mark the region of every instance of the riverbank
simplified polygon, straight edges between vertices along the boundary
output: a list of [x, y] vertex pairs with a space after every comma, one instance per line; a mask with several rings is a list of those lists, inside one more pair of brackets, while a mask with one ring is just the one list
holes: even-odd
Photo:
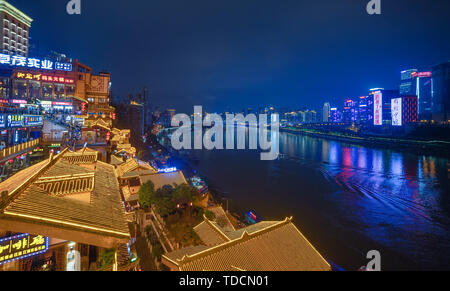
[[370, 146], [378, 148], [384, 148], [402, 151], [407, 151], [425, 155], [430, 154], [446, 158], [450, 158], [450, 142], [444, 141], [431, 141], [406, 139], [391, 137], [369, 136], [350, 135], [336, 132], [324, 132], [312, 129], [282, 128], [279, 131], [294, 134], [302, 134], [314, 137], [330, 139], [342, 142], [367, 146]]

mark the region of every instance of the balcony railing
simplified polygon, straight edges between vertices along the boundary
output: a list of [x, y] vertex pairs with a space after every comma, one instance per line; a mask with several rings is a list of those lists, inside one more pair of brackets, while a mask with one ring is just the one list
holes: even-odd
[[35, 139], [35, 140], [20, 144], [17, 145], [12, 147], [6, 148], [0, 151], [0, 159], [8, 157], [17, 153], [19, 153], [27, 149], [32, 148], [36, 146], [40, 143], [40, 140], [39, 139]]

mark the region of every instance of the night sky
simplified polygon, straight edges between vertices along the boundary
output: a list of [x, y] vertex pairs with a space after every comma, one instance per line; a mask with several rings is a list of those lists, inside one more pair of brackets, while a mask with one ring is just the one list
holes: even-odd
[[415, 68], [428, 71], [431, 66], [450, 59], [450, 0], [382, 0], [382, 16], [369, 16], [364, 9], [369, 0], [118, 0], [82, 0], [82, 16], [67, 15], [65, 6], [69, 0], [8, 0], [12, 4], [34, 18], [30, 37], [39, 41], [41, 53], [52, 50], [64, 53], [90, 66], [96, 71], [108, 71], [112, 73], [114, 98], [124, 98], [130, 93], [137, 93], [146, 85], [150, 90], [152, 103], [163, 108], [169, 107], [189, 113], [194, 105], [203, 105], [210, 111], [222, 111], [228, 108], [238, 111], [248, 107], [257, 108], [270, 104], [296, 109], [307, 107], [320, 110], [324, 101], [331, 101], [333, 106], [341, 105], [345, 97], [357, 97], [368, 93], [368, 88], [379, 87], [398, 89], [401, 69]]

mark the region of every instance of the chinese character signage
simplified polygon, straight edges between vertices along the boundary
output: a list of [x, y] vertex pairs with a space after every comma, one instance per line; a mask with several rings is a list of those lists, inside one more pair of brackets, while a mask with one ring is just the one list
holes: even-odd
[[19, 234], [19, 235], [2, 238], [0, 240], [0, 265], [16, 260], [25, 258], [37, 255], [44, 253], [48, 250], [49, 246], [49, 241], [48, 237], [44, 237], [40, 235]]
[[54, 62], [50, 60], [44, 59], [45, 60], [34, 58], [29, 58], [21, 56], [14, 55], [0, 54], [0, 65], [7, 65], [15, 67], [20, 67], [36, 69], [49, 70], [72, 71], [72, 63], [66, 63]]
[[382, 113], [383, 106], [382, 105], [382, 95], [381, 91], [378, 91], [374, 93], [374, 125], [382, 125], [383, 118]]
[[39, 74], [35, 74], [24, 72], [19, 72], [16, 74], [16, 78], [19, 79], [31, 80], [38, 81], [49, 82], [65, 84], [73, 84], [75, 83], [74, 79], [64, 77], [47, 75]]
[[402, 126], [402, 98], [393, 98], [391, 102], [392, 121], [392, 125], [395, 126]]
[[7, 117], [7, 122], [6, 127], [23, 127], [24, 125], [24, 116], [22, 115], [6, 115]]

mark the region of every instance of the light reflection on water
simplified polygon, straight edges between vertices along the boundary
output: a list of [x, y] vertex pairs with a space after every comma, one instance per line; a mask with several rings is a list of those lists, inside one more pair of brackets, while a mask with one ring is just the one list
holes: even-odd
[[416, 154], [347, 144], [341, 142], [293, 134], [280, 133], [280, 151], [288, 158], [271, 162], [259, 161], [259, 154], [249, 151], [200, 151], [195, 153], [200, 161], [198, 165], [199, 172], [210, 180], [211, 184], [224, 192], [231, 201], [231, 209], [241, 214], [246, 210], [253, 209], [266, 219], [281, 219], [289, 215], [294, 215], [296, 223], [326, 257], [352, 271], [366, 262], [365, 255], [370, 249], [377, 249], [381, 251], [385, 269], [450, 269], [450, 212], [448, 160], [432, 156], [420, 156]]
[[[434, 266], [433, 260], [442, 255], [437, 249], [446, 250], [450, 245], [450, 232], [449, 205], [441, 203], [448, 200], [448, 192], [447, 160], [434, 157], [419, 156], [411, 154], [344, 144], [340, 142], [311, 138], [306, 136], [286, 134], [287, 154], [291, 157], [306, 159], [314, 157], [324, 174], [334, 178], [334, 182], [339, 186], [340, 195], [330, 196], [336, 207], [340, 209], [340, 215], [349, 220], [357, 220], [359, 231], [381, 244], [395, 249], [407, 256], [417, 256], [417, 260]], [[322, 150], [319, 160], [315, 153], [316, 149]], [[290, 146], [292, 144], [302, 144], [300, 149]], [[449, 257], [445, 258], [449, 262]]]

